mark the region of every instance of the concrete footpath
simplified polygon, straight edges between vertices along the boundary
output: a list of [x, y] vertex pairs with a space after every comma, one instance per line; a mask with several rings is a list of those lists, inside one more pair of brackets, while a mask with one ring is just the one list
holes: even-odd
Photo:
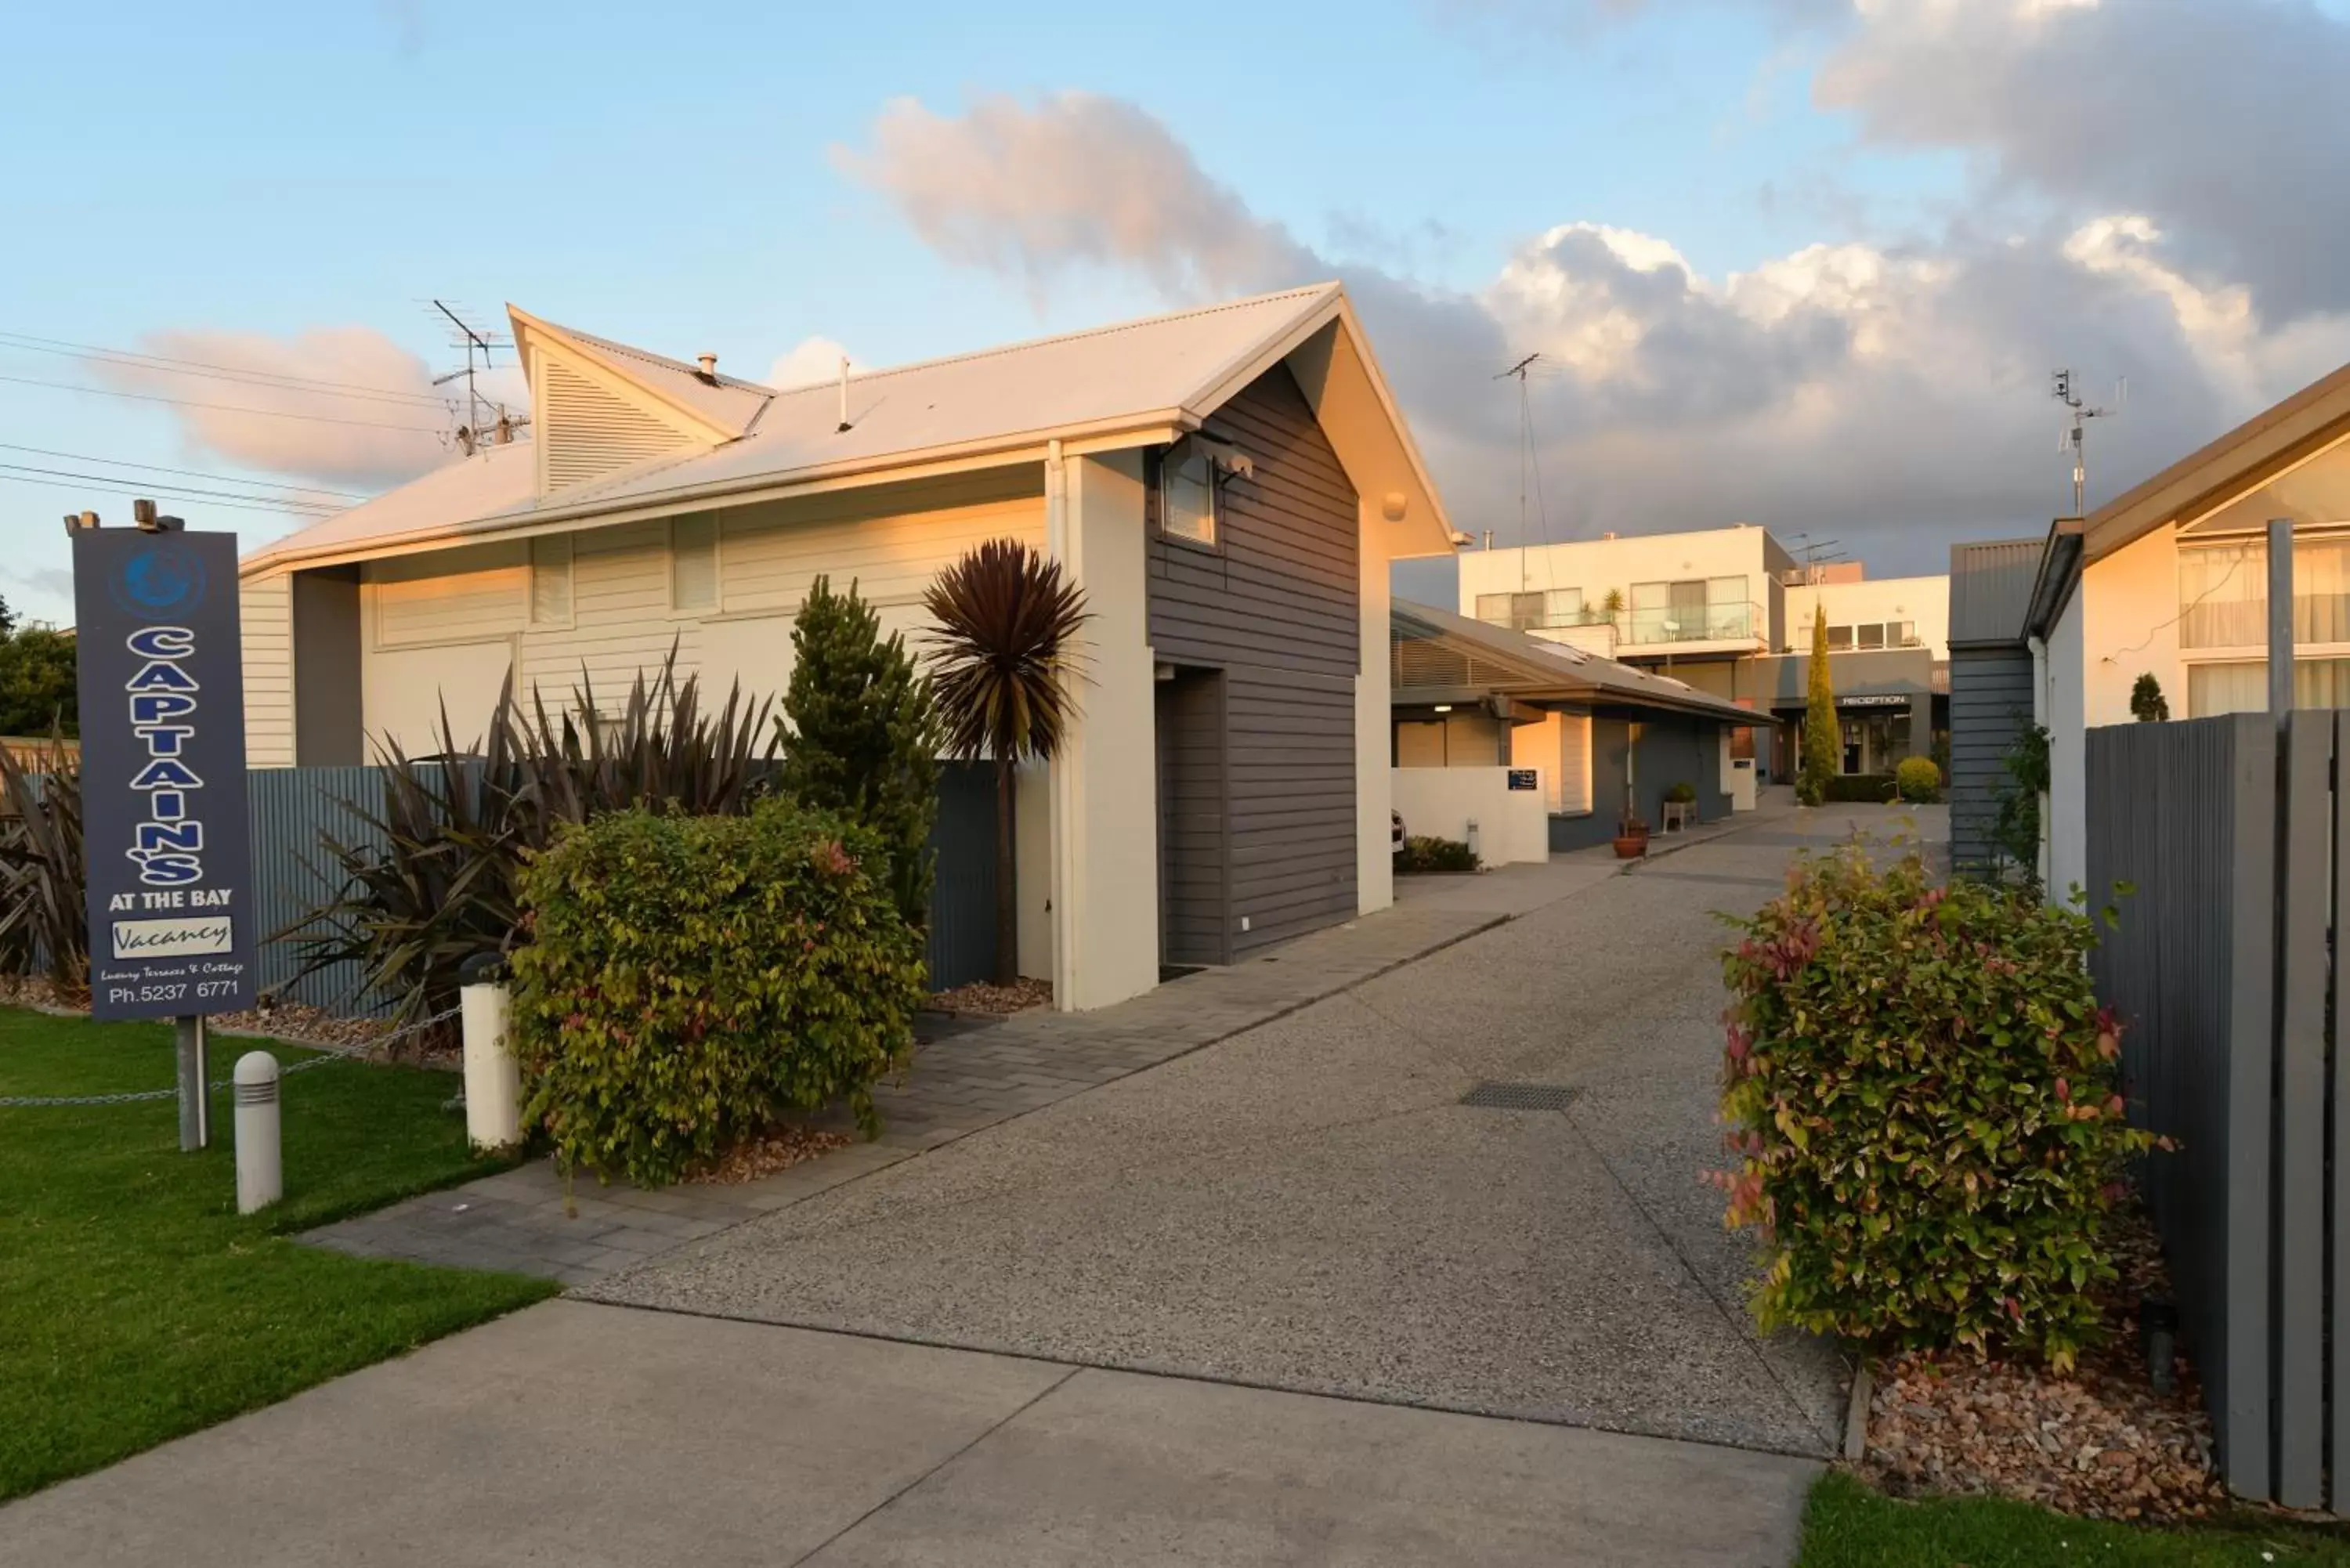
[[1778, 1456], [557, 1300], [0, 1509], [0, 1568], [317, 1568], [324, 1564], [432, 1564], [433, 1568], [918, 1565], [965, 1568], [1198, 1564], [1756, 1565], [1789, 1561], [1803, 1495], [1818, 1466]]

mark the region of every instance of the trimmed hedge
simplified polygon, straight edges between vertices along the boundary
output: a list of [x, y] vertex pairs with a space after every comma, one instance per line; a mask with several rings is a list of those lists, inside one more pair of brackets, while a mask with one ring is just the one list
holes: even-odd
[[2116, 1278], [2106, 1226], [2130, 1160], [2157, 1141], [2128, 1125], [2118, 1086], [2118, 1023], [2097, 1006], [2085, 965], [2093, 928], [2082, 913], [2045, 907], [2026, 890], [1965, 881], [1936, 887], [1915, 852], [1880, 873], [1857, 846], [1800, 865], [1787, 893], [1740, 925], [1744, 938], [1723, 961], [1731, 992], [1722, 1116], [1737, 1168], [1722, 1174], [1731, 1223], [1761, 1230], [1766, 1269], [1752, 1303], [1763, 1328], [1789, 1326], [1898, 1347], [2011, 1346], [2066, 1367], [2103, 1324], [2095, 1293]]
[[1929, 804], [1939, 800], [1943, 784], [1943, 772], [1930, 757], [1913, 755], [1901, 759], [1895, 770], [1894, 782], [1900, 799], [1908, 803]]
[[1895, 783], [1892, 774], [1839, 774], [1829, 777], [1825, 784], [1824, 801], [1847, 803], [1888, 803], [1895, 798]]
[[781, 800], [767, 800], [744, 817], [692, 816], [636, 808], [563, 829], [520, 878], [526, 943], [515, 955], [514, 1037], [530, 1093], [525, 1125], [545, 1130], [564, 1166], [654, 1186], [674, 1180], [791, 1112], [813, 1112], [845, 1098], [868, 1134], [879, 1129], [870, 1087], [910, 1043], [912, 1016], [924, 996], [923, 943], [893, 900], [885, 846], [868, 828]]
[[1400, 874], [1475, 872], [1481, 862], [1466, 843], [1440, 837], [1414, 836], [1407, 837], [1402, 851], [1394, 856], [1393, 869]]

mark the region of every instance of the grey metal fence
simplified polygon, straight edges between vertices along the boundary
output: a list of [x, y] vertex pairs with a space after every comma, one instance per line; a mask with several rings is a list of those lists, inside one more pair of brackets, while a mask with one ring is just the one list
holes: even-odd
[[[380, 815], [386, 794], [385, 770], [369, 766], [311, 767], [254, 770], [249, 779], [256, 919], [263, 935], [283, 930], [338, 895], [343, 882], [321, 840], [328, 836], [349, 845], [382, 847], [381, 837], [367, 819]], [[928, 952], [931, 985], [941, 989], [988, 977], [993, 968], [996, 877], [994, 781], [986, 765], [942, 763], [940, 814], [931, 839], [937, 867]], [[262, 988], [303, 1002], [352, 1015], [384, 1011], [381, 1000], [361, 996], [359, 965], [334, 964], [296, 980], [301, 964], [296, 942], [262, 942], [257, 960]]]
[[2091, 902], [2103, 903], [2116, 881], [2136, 885], [2092, 962], [2101, 994], [2122, 1012], [2128, 1094], [2144, 1124], [2178, 1140], [2178, 1150], [2146, 1161], [2147, 1199], [2169, 1256], [2184, 1327], [2202, 1375], [2228, 1485], [2241, 1494], [2299, 1507], [2350, 1511], [2350, 1241], [2349, 1072], [2337, 1070], [2334, 1038], [2340, 977], [2333, 961], [2335, 900], [2350, 860], [2350, 792], [2337, 787], [2337, 761], [2350, 746], [2350, 713], [2294, 712], [2283, 735], [2264, 713], [2090, 730], [2085, 776]]

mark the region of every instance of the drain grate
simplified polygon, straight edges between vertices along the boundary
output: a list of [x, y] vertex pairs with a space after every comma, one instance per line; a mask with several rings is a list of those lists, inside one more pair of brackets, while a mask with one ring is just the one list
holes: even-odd
[[1477, 1084], [1458, 1102], [1463, 1106], [1521, 1110], [1565, 1110], [1576, 1101], [1581, 1091], [1566, 1085], [1487, 1081]]

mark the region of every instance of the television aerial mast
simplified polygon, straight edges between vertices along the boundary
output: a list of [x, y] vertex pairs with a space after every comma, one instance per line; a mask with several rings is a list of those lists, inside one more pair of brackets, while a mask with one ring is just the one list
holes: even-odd
[[2074, 388], [2073, 372], [2068, 369], [2057, 369], [2052, 375], [2052, 396], [2069, 410], [2068, 426], [2060, 436], [2060, 453], [2069, 452], [2074, 461], [2074, 494], [2073, 515], [2078, 516], [2084, 514], [2085, 484], [2085, 426], [2088, 420], [2117, 416], [2126, 403], [2127, 378], [2117, 380], [2115, 405], [2109, 408], [2087, 407]]
[[[459, 312], [463, 308], [435, 297], [429, 302], [455, 329], [451, 346], [463, 348], [467, 357], [464, 368], [433, 379], [437, 387], [463, 379], [466, 386], [467, 419], [456, 432], [458, 443], [469, 456], [483, 438], [485, 425], [484, 411], [488, 400], [477, 390], [476, 373], [492, 369], [494, 348], [513, 346], [505, 336], [473, 325]], [[496, 415], [497, 441], [511, 441], [511, 431], [528, 421], [513, 419], [500, 403]]]

